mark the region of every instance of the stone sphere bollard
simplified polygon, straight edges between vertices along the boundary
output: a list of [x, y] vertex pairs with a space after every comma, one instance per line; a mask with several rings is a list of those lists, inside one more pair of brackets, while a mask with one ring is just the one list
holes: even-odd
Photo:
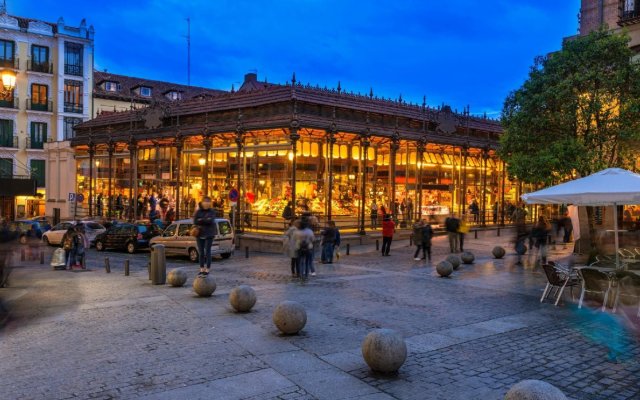
[[167, 283], [173, 287], [180, 287], [184, 286], [187, 280], [187, 274], [182, 268], [178, 268], [170, 271], [167, 275]]
[[362, 352], [364, 360], [373, 371], [385, 373], [396, 373], [404, 363], [407, 357], [407, 349], [405, 341], [399, 333], [389, 329], [378, 329], [369, 333], [365, 338], [362, 344]]
[[492, 250], [492, 256], [493, 254], [494, 258], [499, 259], [503, 258], [505, 256], [506, 252], [504, 248], [500, 246], [495, 246]]
[[442, 277], [447, 277], [453, 273], [453, 266], [450, 262], [445, 260], [446, 261], [442, 261], [436, 265], [436, 270], [438, 274]]
[[195, 278], [193, 284], [193, 288], [196, 294], [201, 297], [210, 297], [215, 290], [217, 286], [215, 280], [212, 275], [208, 275], [202, 276], [202, 275]]
[[524, 380], [511, 387], [505, 396], [504, 400], [567, 400], [567, 397], [556, 387], [546, 382], [538, 380]]
[[256, 294], [253, 288], [247, 285], [241, 285], [232, 289], [229, 295], [229, 301], [232, 307], [238, 312], [249, 312], [256, 302]]
[[475, 256], [470, 252], [463, 252], [461, 256], [461, 259], [464, 264], [471, 264], [474, 262], [475, 258]]
[[306, 326], [307, 317], [306, 312], [302, 305], [293, 301], [284, 301], [277, 306], [273, 312], [272, 319], [277, 328], [283, 333], [289, 335], [296, 334]]
[[462, 262], [459, 256], [455, 255], [449, 255], [446, 259], [452, 266], [454, 270], [457, 270], [458, 269]]

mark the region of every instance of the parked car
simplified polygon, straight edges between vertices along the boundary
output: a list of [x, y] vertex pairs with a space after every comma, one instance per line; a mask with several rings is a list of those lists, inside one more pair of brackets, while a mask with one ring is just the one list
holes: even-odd
[[49, 228], [43, 226], [40, 222], [33, 220], [18, 220], [13, 223], [14, 224], [18, 233], [19, 241], [21, 244], [25, 244], [31, 239], [41, 239], [43, 235]]
[[133, 254], [139, 249], [148, 248], [149, 242], [152, 238], [161, 234], [162, 232], [156, 225], [148, 223], [121, 223], [113, 225], [103, 233], [97, 235], [95, 239], [95, 246], [97, 251], [103, 251], [106, 249], [126, 249], [128, 253]]
[[99, 223], [92, 221], [66, 221], [58, 224], [42, 235], [42, 239], [45, 244], [52, 245], [62, 245], [62, 238], [70, 226], [83, 225], [85, 235], [89, 242], [93, 244], [97, 235], [106, 231], [106, 229]]
[[[190, 230], [193, 225], [193, 220], [189, 219], [173, 222], [164, 230], [160, 236], [155, 237], [151, 240], [150, 245], [161, 244], [165, 245], [165, 255], [173, 255], [188, 256], [191, 261], [196, 262], [199, 260], [199, 254], [197, 248], [196, 238], [190, 235]], [[234, 232], [229, 220], [222, 218], [217, 218], [214, 220], [215, 226], [215, 234], [211, 249], [213, 255], [218, 255], [223, 258], [229, 258], [234, 250]]]
[[36, 216], [38, 217], [34, 217], [30, 218], [31, 221], [35, 221], [39, 222], [40, 226], [42, 227], [43, 231], [44, 232], [51, 229], [52, 227], [50, 221], [47, 217], [43, 216]]

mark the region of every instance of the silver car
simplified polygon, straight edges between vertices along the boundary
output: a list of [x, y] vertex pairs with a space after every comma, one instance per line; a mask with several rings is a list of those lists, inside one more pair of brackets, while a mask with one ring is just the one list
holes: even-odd
[[[193, 220], [189, 219], [185, 219], [173, 223], [166, 228], [162, 234], [151, 239], [150, 246], [157, 244], [163, 244], [165, 247], [165, 255], [175, 255], [188, 256], [191, 261], [196, 262], [199, 260], [199, 254], [197, 248], [196, 238], [190, 235], [190, 231], [193, 226]], [[212, 255], [219, 255], [223, 258], [229, 258], [234, 250], [234, 232], [229, 220], [222, 218], [216, 218], [214, 222], [215, 234], [211, 249]]]
[[70, 226], [83, 225], [85, 235], [90, 244], [92, 244], [98, 234], [106, 231], [105, 227], [98, 223], [93, 221], [66, 221], [58, 224], [42, 235], [42, 241], [48, 245], [61, 245], [63, 236], [67, 231]]

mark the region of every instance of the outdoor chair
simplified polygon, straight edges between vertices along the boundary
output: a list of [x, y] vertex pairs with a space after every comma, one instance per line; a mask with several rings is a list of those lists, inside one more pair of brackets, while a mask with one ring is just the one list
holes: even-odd
[[621, 248], [619, 249], [618, 250], [618, 254], [623, 258], [634, 259], [638, 258], [638, 254], [634, 251], [625, 248]]
[[582, 288], [578, 306], [580, 309], [584, 299], [585, 293], [599, 293], [603, 294], [603, 299], [602, 312], [606, 309], [607, 302], [609, 293], [611, 289], [611, 280], [610, 275], [595, 269], [586, 267], [579, 270], [578, 273], [582, 281]]
[[540, 302], [543, 302], [545, 298], [551, 295], [551, 293], [555, 288], [556, 292], [556, 299], [554, 305], [557, 306], [565, 288], [569, 286], [573, 300], [573, 294], [572, 289], [579, 284], [579, 280], [575, 277], [572, 277], [570, 271], [558, 267], [549, 263], [541, 265], [547, 277], [548, 282], [543, 292]]
[[613, 310], [613, 312], [616, 312], [621, 297], [630, 297], [636, 299], [638, 306], [637, 316], [640, 317], [640, 276], [632, 272], [624, 271], [620, 271], [616, 273], [617, 287]]

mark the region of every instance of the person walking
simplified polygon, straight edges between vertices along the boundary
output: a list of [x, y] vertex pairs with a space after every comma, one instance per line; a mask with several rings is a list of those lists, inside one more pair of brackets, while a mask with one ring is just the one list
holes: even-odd
[[422, 221], [422, 233], [421, 237], [422, 241], [423, 259], [427, 259], [431, 263], [431, 250], [432, 244], [433, 230], [430, 224], [429, 225], [426, 221]]
[[85, 234], [83, 225], [76, 225], [73, 237], [73, 248], [72, 252], [73, 256], [73, 266], [81, 268], [86, 269], [85, 265], [83, 261], [85, 254], [85, 249], [89, 247], [90, 244]]
[[321, 233], [322, 239], [322, 243], [321, 262], [324, 264], [329, 264], [333, 263], [333, 255], [336, 239], [336, 235], [335, 222], [331, 221], [328, 221], [327, 226]]
[[383, 219], [382, 224], [382, 236], [383, 240], [382, 247], [382, 256], [389, 256], [390, 248], [395, 230], [395, 224], [390, 215], [386, 214]]
[[[407, 201], [406, 209], [407, 215], [407, 219], [410, 224], [413, 220], [414, 215], [414, 207], [413, 202], [411, 198], [410, 197]], [[418, 217], [417, 220], [420, 220], [420, 217]]]
[[[315, 237], [311, 229], [309, 219], [303, 216], [300, 221], [300, 228], [296, 230], [294, 234], [295, 242], [295, 247], [298, 254], [298, 274], [302, 281], [307, 281], [309, 274], [313, 269], [314, 241]], [[312, 272], [312, 277], [316, 273]]]
[[422, 259], [418, 256], [422, 248], [422, 234], [423, 222], [421, 221], [417, 221], [413, 226], [413, 241], [416, 246], [416, 250], [414, 254], [414, 259], [415, 261], [419, 261]]
[[62, 247], [65, 252], [65, 257], [66, 267], [70, 270], [72, 270], [75, 263], [75, 250], [74, 246], [75, 226], [70, 226], [65, 233], [61, 241], [62, 243]]
[[572, 221], [568, 213], [566, 213], [561, 222], [562, 224], [563, 229], [564, 233], [563, 238], [563, 242], [566, 249], [566, 244], [570, 242], [573, 229], [573, 226]]
[[476, 200], [474, 199], [470, 205], [469, 208], [470, 213], [473, 215], [473, 221], [474, 223], [478, 223], [479, 221], [479, 206]]
[[460, 225], [460, 220], [456, 218], [452, 213], [450, 216], [446, 218], [445, 223], [445, 229], [447, 233], [449, 242], [450, 250], [451, 253], [458, 253], [458, 242], [459, 238], [458, 229]]
[[196, 237], [199, 256], [199, 262], [200, 270], [198, 275], [208, 275], [211, 265], [211, 248], [215, 231], [214, 221], [215, 219], [215, 215], [211, 207], [211, 198], [206, 195], [200, 203], [198, 208], [193, 217], [193, 222], [196, 228], [192, 235]]
[[460, 252], [464, 252], [464, 242], [465, 236], [470, 230], [469, 226], [468, 225], [464, 220], [460, 220], [459, 222], [458, 233], [458, 240], [459, 248]]
[[538, 221], [535, 226], [532, 230], [531, 235], [534, 241], [534, 245], [538, 251], [538, 256], [536, 257], [536, 261], [540, 261], [544, 265], [547, 261], [547, 248], [548, 236], [551, 230], [551, 227], [544, 216], [539, 216]]
[[373, 201], [370, 211], [371, 229], [376, 229], [377, 227], [378, 213], [378, 207], [375, 201]]
[[299, 277], [299, 273], [298, 254], [296, 247], [296, 242], [294, 237], [295, 233], [299, 228], [299, 221], [293, 220], [289, 222], [289, 227], [284, 235], [283, 242], [283, 249], [285, 253], [290, 258], [291, 264], [290, 263], [292, 279], [293, 278]]
[[102, 217], [103, 213], [103, 197], [102, 193], [99, 193], [96, 199], [96, 211], [98, 216], [101, 217]]
[[283, 211], [281, 216], [285, 221], [285, 226], [290, 223], [293, 219], [294, 218], [293, 203], [289, 200]]

